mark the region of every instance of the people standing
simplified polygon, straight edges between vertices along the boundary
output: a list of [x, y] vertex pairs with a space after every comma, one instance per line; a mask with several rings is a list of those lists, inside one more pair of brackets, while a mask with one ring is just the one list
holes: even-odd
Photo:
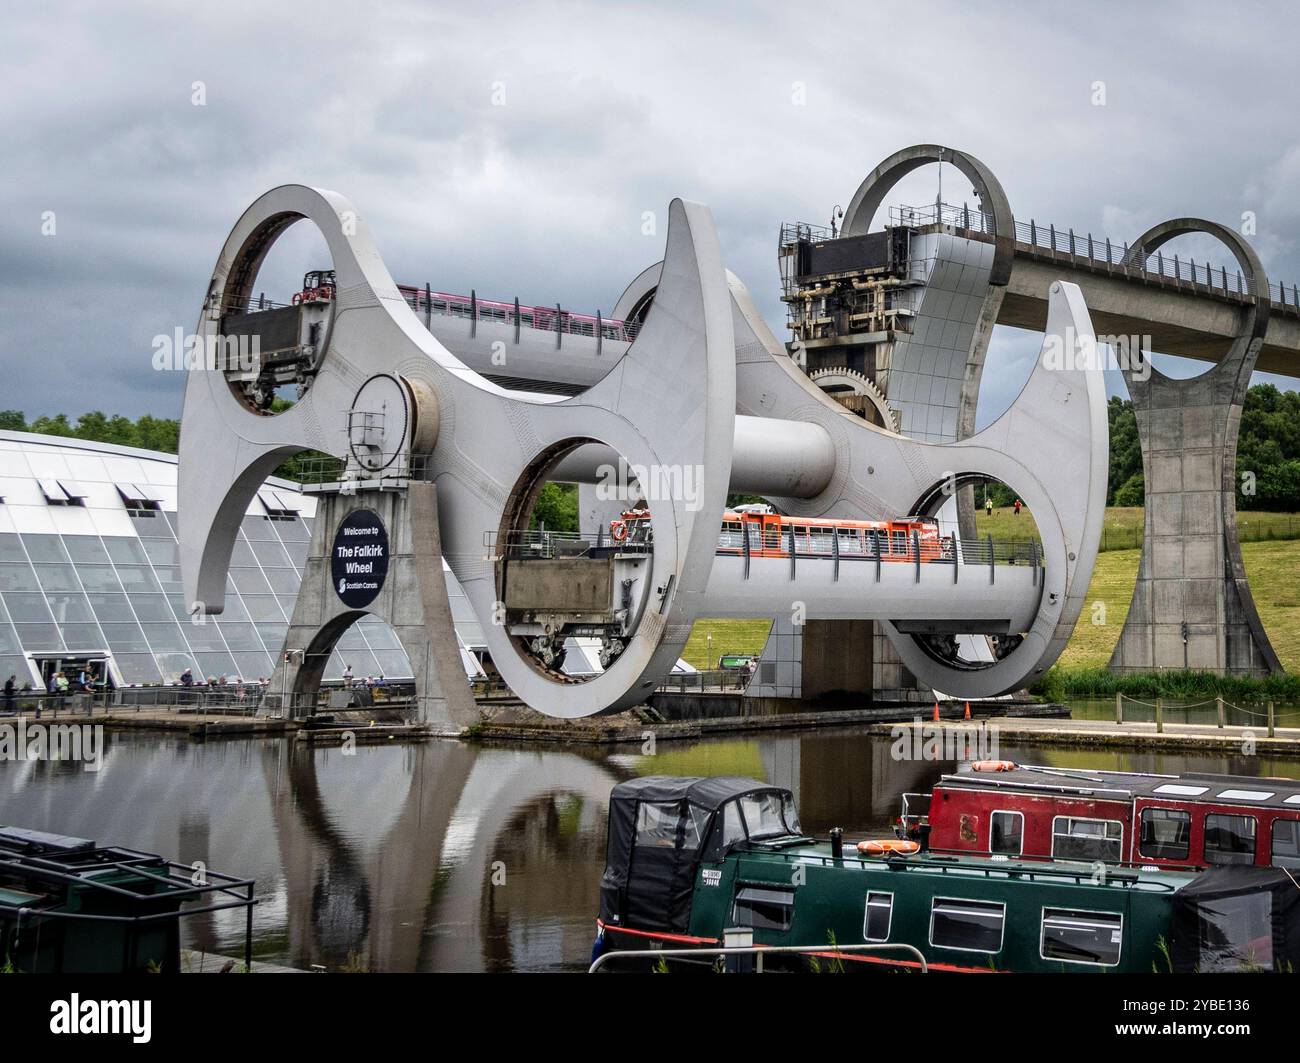
[[3, 701], [5, 712], [15, 712], [16, 674], [11, 674], [5, 681], [3, 689]]
[[985, 507], [987, 516], [991, 517], [993, 509], [993, 504], [990, 496], [986, 495]]
[[1021, 500], [1017, 498], [1014, 503], [1014, 515], [1019, 516], [1021, 510], [1022, 504]]

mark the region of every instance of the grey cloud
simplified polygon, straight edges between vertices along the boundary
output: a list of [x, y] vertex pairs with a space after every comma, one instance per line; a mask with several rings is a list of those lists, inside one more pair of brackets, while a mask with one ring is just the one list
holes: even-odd
[[[2, 405], [37, 413], [103, 408], [110, 412], [175, 414], [182, 380], [149, 368], [152, 335], [193, 325], [215, 254], [230, 226], [251, 199], [275, 184], [298, 180], [344, 192], [367, 219], [395, 276], [437, 288], [604, 310], [663, 244], [640, 234], [641, 215], [683, 195], [712, 205], [730, 267], [747, 282], [778, 336], [784, 333], [774, 253], [779, 223], [797, 219], [823, 223], [881, 158], [917, 140], [950, 143], [980, 156], [1000, 176], [1017, 215], [1129, 240], [1149, 223], [1186, 212], [1237, 223], [1244, 209], [1258, 213], [1257, 245], [1274, 279], [1300, 281], [1300, 123], [1290, 106], [1296, 16], [1287, 5], [1061, 6], [790, 4], [525, 5], [321, 4], [301, 18], [257, 4], [33, 7], [9, 12], [0, 101], [9, 150], [0, 177], [0, 359], [6, 371]], [[986, 370], [979, 420], [985, 424], [1019, 391], [1038, 339], [999, 329]], [[58, 236], [40, 236], [41, 211], [57, 211]], [[931, 197], [928, 172], [899, 194]], [[290, 254], [271, 281], [287, 286], [296, 267]], [[192, 82], [205, 82], [207, 106], [190, 105]], [[507, 106], [492, 106], [492, 84], [504, 81]], [[1093, 82], [1106, 84], [1106, 106], [1092, 106]]]

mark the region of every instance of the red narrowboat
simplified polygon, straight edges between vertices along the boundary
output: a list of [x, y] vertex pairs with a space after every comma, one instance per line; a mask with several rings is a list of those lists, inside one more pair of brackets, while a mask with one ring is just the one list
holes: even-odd
[[1004, 761], [977, 762], [970, 770], [941, 777], [930, 794], [904, 794], [899, 831], [933, 849], [1075, 860], [1174, 866], [1255, 865], [1300, 869], [1300, 780], [1197, 773], [1169, 775], [1017, 765]]

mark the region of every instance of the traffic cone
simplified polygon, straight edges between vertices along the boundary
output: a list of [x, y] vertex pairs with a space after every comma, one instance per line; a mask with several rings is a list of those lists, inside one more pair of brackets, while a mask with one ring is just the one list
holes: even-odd
[[940, 721], [940, 714], [939, 705], [937, 699], [934, 704], [933, 715], [933, 721], [936, 723]]
[[970, 703], [967, 701], [965, 704], [964, 720], [970, 720], [972, 717]]

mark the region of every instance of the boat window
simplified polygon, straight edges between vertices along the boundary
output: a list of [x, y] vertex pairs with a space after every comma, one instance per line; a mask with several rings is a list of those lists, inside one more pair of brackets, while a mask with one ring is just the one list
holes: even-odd
[[1059, 859], [1117, 861], [1122, 859], [1123, 824], [1119, 821], [1086, 819], [1058, 815], [1053, 821], [1052, 857]]
[[1203, 972], [1269, 969], [1273, 967], [1273, 939], [1274, 931], [1273, 894], [1267, 890], [1255, 893], [1227, 896], [1200, 901], [1196, 906], [1198, 929], [1198, 960], [1195, 970]]
[[1183, 860], [1190, 856], [1190, 836], [1191, 816], [1189, 812], [1174, 809], [1156, 808], [1146, 808], [1141, 812], [1139, 853], [1143, 858]]
[[1274, 792], [1270, 791], [1235, 789], [1227, 789], [1217, 795], [1219, 799], [1253, 801], [1266, 801], [1274, 796]]
[[792, 795], [785, 794], [782, 800], [783, 815], [786, 827], [790, 834], [799, 835], [802, 831]]
[[719, 547], [727, 549], [743, 549], [742, 532], [742, 524], [738, 521], [723, 521], [719, 539]]
[[991, 813], [990, 822], [990, 852], [1011, 855], [1020, 855], [1023, 851], [1023, 833], [1024, 817], [1022, 812], [999, 810]]
[[841, 554], [852, 553], [859, 554], [863, 552], [862, 541], [856, 529], [850, 528], [842, 528], [838, 530], [839, 550]]
[[1283, 803], [1291, 805], [1300, 805], [1300, 794], [1298, 794], [1287, 797]]
[[1154, 793], [1175, 796], [1198, 796], [1207, 792], [1209, 788], [1205, 786], [1195, 786], [1179, 784], [1163, 784], [1154, 788]]
[[1272, 864], [1277, 867], [1300, 868], [1300, 820], [1275, 819], [1272, 826]]
[[1257, 822], [1254, 816], [1218, 814], [1206, 814], [1204, 830], [1204, 857], [1207, 864], [1253, 864], [1255, 860], [1255, 843]]
[[795, 896], [793, 889], [754, 887], [744, 887], [737, 892], [733, 909], [733, 921], [735, 925], [756, 929], [787, 930], [791, 924]]
[[677, 829], [680, 816], [680, 805], [676, 803], [656, 803], [642, 802], [638, 805], [636, 845], [666, 848], [674, 848], [676, 844]]
[[1119, 963], [1122, 946], [1122, 914], [1116, 913], [1043, 908], [1040, 944], [1040, 954], [1043, 959], [1077, 963], [1113, 966]]
[[957, 898], [935, 898], [932, 903], [929, 937], [929, 943], [933, 946], [968, 951], [995, 953], [1001, 950], [1006, 906], [1001, 903], [976, 901]]
[[684, 833], [683, 849], [692, 851], [701, 847], [709, 821], [709, 810], [689, 803]]
[[744, 796], [739, 799], [750, 839], [775, 837], [791, 833], [785, 826], [782, 815], [782, 799], [780, 794], [768, 792]]
[[731, 800], [724, 804], [721, 815], [716, 817], [709, 846], [705, 858], [711, 861], [721, 860], [732, 845], [745, 840], [745, 831], [737, 800]]
[[898, 554], [904, 554], [908, 551], [907, 531], [896, 530], [892, 532], [893, 542], [891, 552]]
[[863, 936], [865, 942], [884, 942], [888, 940], [892, 921], [892, 909], [893, 893], [868, 892], [866, 902]]
[[810, 538], [809, 549], [816, 553], [830, 554], [833, 550], [832, 541], [834, 537], [834, 531], [831, 527], [821, 526], [815, 526], [810, 529]]

